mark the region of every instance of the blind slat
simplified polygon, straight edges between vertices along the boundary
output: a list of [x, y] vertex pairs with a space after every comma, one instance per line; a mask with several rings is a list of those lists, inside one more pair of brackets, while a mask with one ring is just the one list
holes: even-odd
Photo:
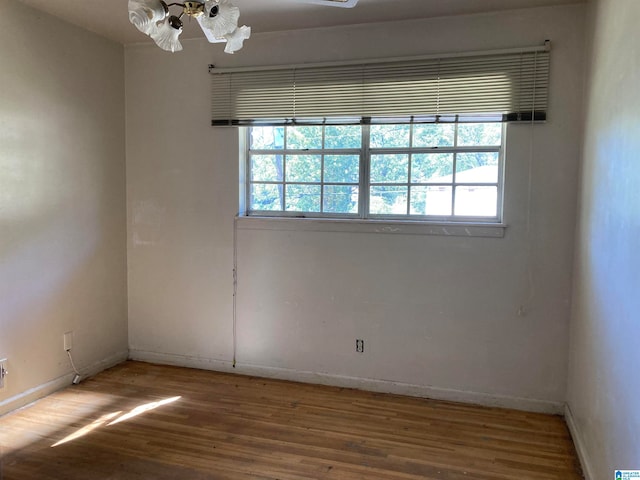
[[549, 79], [549, 50], [437, 58], [383, 63], [331, 66], [320, 66], [221, 73], [212, 72], [212, 123], [216, 125], [313, 123], [319, 121], [327, 122], [327, 117], [346, 117], [354, 119], [363, 119], [379, 117], [404, 119], [414, 117], [437, 119], [439, 115], [500, 114], [503, 121], [526, 121], [546, 119]]

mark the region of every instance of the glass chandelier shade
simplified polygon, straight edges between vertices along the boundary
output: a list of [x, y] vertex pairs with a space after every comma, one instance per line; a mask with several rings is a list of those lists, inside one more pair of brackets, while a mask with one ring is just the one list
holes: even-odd
[[216, 39], [224, 39], [225, 35], [231, 34], [237, 29], [240, 12], [238, 8], [234, 6], [227, 0], [208, 0], [205, 1], [204, 14], [199, 17], [201, 26], [203, 30], [207, 29], [211, 31], [213, 35]]
[[166, 4], [160, 0], [129, 0], [128, 5], [130, 22], [143, 33], [150, 35], [155, 28], [157, 23], [164, 21], [168, 14], [168, 8]]
[[150, 34], [151, 37], [162, 50], [173, 52], [181, 51], [183, 48], [179, 40], [179, 37], [182, 32], [182, 21], [176, 16], [171, 16], [158, 24]]
[[251, 32], [251, 28], [246, 25], [235, 29], [232, 33], [225, 35], [227, 43], [224, 50], [226, 54], [227, 53], [232, 54], [239, 50], [243, 47], [244, 40], [250, 38]]

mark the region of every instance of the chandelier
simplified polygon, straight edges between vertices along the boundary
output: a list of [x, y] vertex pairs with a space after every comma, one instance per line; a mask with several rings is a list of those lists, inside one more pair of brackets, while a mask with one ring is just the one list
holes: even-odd
[[[196, 19], [209, 42], [214, 43], [226, 42], [225, 53], [232, 54], [242, 48], [244, 40], [250, 38], [251, 28], [245, 25], [238, 27], [239, 9], [226, 0], [185, 1], [184, 3], [166, 3], [162, 0], [129, 0], [128, 6], [130, 22], [142, 32], [151, 37], [161, 49], [172, 52], [181, 51], [182, 47], [179, 38], [183, 28], [182, 18], [186, 15]], [[178, 15], [171, 14], [171, 7], [176, 7], [181, 9]]]

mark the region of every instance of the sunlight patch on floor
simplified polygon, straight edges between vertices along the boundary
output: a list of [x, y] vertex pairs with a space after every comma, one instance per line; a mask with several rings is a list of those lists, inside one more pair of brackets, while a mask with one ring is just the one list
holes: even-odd
[[77, 430], [63, 439], [50, 446], [55, 447], [66, 443], [82, 437], [86, 435], [97, 428], [98, 428], [113, 418], [116, 417], [122, 413], [121, 411], [117, 411], [104, 415], [98, 419], [91, 423]]
[[[29, 405], [0, 417], [0, 457], [5, 456], [39, 442], [48, 437], [56, 437], [59, 432], [68, 430], [69, 426], [74, 424], [78, 418], [90, 418], [102, 411], [108, 410], [114, 403], [114, 395], [109, 395], [86, 392], [73, 388], [69, 388], [41, 399]], [[72, 405], [76, 406], [73, 415], [69, 414], [69, 408], [60, 408], [61, 404], [67, 406]], [[47, 415], [33, 416], [31, 413], [34, 409], [44, 411]]]
[[125, 414], [121, 411], [113, 412], [102, 416], [89, 424], [81, 428], [59, 441], [51, 445], [52, 448], [64, 444], [82, 437], [103, 426], [111, 426], [131, 419], [165, 405], [178, 401], [182, 396], [176, 396], [161, 400], [144, 404], [136, 407]]
[[108, 424], [109, 426], [117, 424], [121, 422], [126, 421], [137, 416], [160, 407], [174, 402], [180, 399], [182, 396], [177, 396], [175, 397], [171, 397], [160, 401], [152, 402], [139, 406], [127, 413], [121, 416]]

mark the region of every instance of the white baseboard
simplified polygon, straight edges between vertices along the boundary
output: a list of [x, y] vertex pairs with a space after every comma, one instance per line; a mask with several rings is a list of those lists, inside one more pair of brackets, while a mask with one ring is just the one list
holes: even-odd
[[50, 381], [27, 390], [21, 393], [0, 402], [0, 416], [12, 411], [18, 409], [65, 387], [71, 385], [74, 374], [70, 373], [57, 378]]
[[[42, 384], [0, 402], [0, 416], [30, 404], [39, 399], [71, 385], [75, 374], [73, 371]], [[82, 375], [82, 379], [92, 376], [106, 369], [116, 365], [128, 359], [128, 351], [123, 351], [80, 369]]]
[[587, 453], [586, 447], [584, 441], [574, 417], [568, 404], [565, 404], [564, 416], [575, 446], [578, 457], [581, 464], [585, 480], [593, 480], [595, 479]]
[[359, 389], [369, 391], [389, 393], [487, 406], [507, 408], [533, 412], [556, 414], [562, 414], [564, 410], [564, 403], [526, 398], [475, 392], [411, 384], [391, 381], [312, 372], [247, 364], [236, 364], [235, 369], [230, 361], [147, 351], [135, 349], [130, 349], [130, 359], [152, 363], [178, 366], [284, 380]]

